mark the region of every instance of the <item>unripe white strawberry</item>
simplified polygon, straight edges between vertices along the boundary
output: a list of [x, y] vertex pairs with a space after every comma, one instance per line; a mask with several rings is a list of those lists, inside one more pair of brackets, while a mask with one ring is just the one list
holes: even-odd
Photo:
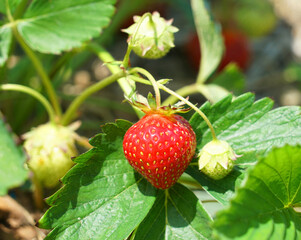
[[172, 20], [168, 21], [161, 17], [158, 12], [154, 12], [151, 17], [145, 15], [141, 17], [142, 16], [134, 16], [134, 24], [128, 28], [123, 30], [125, 32], [129, 34], [129, 44], [137, 55], [144, 58], [155, 59], [165, 56], [174, 45], [174, 33], [178, 31], [177, 27], [172, 26]]
[[66, 173], [75, 163], [70, 159], [78, 154], [75, 145], [75, 137], [76, 135], [73, 129], [68, 127], [58, 125], [51, 123], [46, 123], [35, 128], [24, 135], [25, 140], [24, 147], [29, 157], [28, 164], [29, 169], [33, 172], [35, 179], [40, 182], [41, 185], [48, 188], [52, 188], [59, 184], [59, 179], [63, 177]]
[[202, 149], [198, 156], [199, 169], [204, 173], [211, 178], [215, 180], [219, 180], [223, 178], [231, 172], [234, 166], [234, 161], [240, 156], [235, 154], [235, 153], [231, 147], [226, 141], [217, 140], [213, 140], [206, 144]]

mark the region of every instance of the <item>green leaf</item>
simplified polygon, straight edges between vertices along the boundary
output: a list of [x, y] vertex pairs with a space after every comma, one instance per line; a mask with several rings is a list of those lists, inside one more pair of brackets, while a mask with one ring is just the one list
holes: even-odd
[[5, 195], [10, 188], [18, 186], [26, 180], [27, 176], [27, 172], [24, 167], [25, 160], [25, 156], [22, 150], [17, 147], [11, 135], [7, 130], [4, 123], [0, 117], [0, 195]]
[[24, 14], [24, 19], [18, 21], [17, 29], [26, 42], [31, 48], [44, 53], [53, 53], [57, 54], [65, 50], [69, 50], [75, 47], [81, 46], [83, 42], [99, 35], [102, 29], [109, 24], [110, 19], [114, 12], [114, 6], [115, 0], [78, 0], [74, 1], [48, 0], [34, 0]]
[[10, 28], [0, 28], [0, 67], [4, 65], [7, 60], [9, 55], [9, 51], [11, 43], [12, 37], [12, 33]]
[[239, 186], [240, 186], [242, 181], [244, 178], [245, 174], [245, 170], [240, 168], [236, 167], [231, 171], [231, 173], [224, 178], [220, 180], [214, 180], [202, 173], [200, 171], [197, 166], [189, 166], [186, 170], [186, 172], [202, 185], [203, 189], [206, 191], [213, 197], [223, 205], [227, 205], [229, 204], [229, 200], [234, 194], [235, 189]]
[[5, 14], [6, 12], [5, 1], [0, 1], [0, 13], [1, 13]]
[[157, 190], [140, 175], [135, 173], [134, 169], [130, 166], [124, 156], [122, 146], [123, 136], [130, 125], [129, 122], [120, 120], [113, 124], [106, 124], [103, 128], [104, 134], [99, 134], [90, 141], [94, 148], [75, 159], [76, 164], [67, 174], [62, 180], [64, 186], [46, 201], [52, 206], [40, 220], [40, 227], [50, 229], [54, 228], [45, 239], [75, 240], [82, 239], [126, 239], [145, 217], [155, 201]]
[[[219, 181], [215, 181], [207, 177], [198, 170], [197, 167], [189, 167], [186, 172], [193, 177], [214, 197], [223, 204], [227, 204], [229, 199], [233, 194], [235, 187], [239, 185], [244, 173], [243, 169], [252, 165], [258, 160], [258, 156], [263, 155], [270, 151], [274, 147], [280, 147], [286, 144], [301, 144], [301, 107], [297, 106], [286, 107], [282, 107], [271, 110], [273, 103], [270, 99], [264, 98], [254, 102], [254, 95], [249, 93], [240, 96], [232, 102], [232, 96], [230, 95], [216, 104], [212, 105], [207, 102], [200, 108], [207, 116], [213, 125], [219, 139], [227, 141], [232, 147], [237, 154], [244, 155], [236, 160], [236, 166], [233, 172], [225, 178]], [[212, 140], [212, 136], [208, 127], [198, 114], [194, 114], [189, 121], [196, 133], [198, 142], [197, 147], [198, 152], [207, 143]]]
[[[16, 8], [19, 4], [22, 1], [20, 0], [8, 0], [8, 1], [10, 8], [11, 13], [15, 13], [14, 12]], [[0, 13], [6, 14], [6, 0], [1, 0], [0, 3]]]
[[201, 50], [201, 59], [198, 80], [199, 83], [204, 83], [212, 73], [217, 67], [221, 59], [224, 49], [223, 44], [223, 40], [220, 29], [218, 27], [211, 18], [207, 9], [206, 8], [204, 0], [191, 0], [191, 4], [196, 28], [200, 42]]
[[286, 147], [272, 150], [265, 158], [260, 160], [254, 168], [250, 170], [244, 183], [237, 191], [237, 193], [230, 203], [228, 208], [218, 213], [213, 225], [219, 233], [221, 239], [275, 240], [288, 239], [301, 239], [301, 220], [293, 208], [294, 204], [301, 203], [301, 147], [284, 146]]
[[155, 203], [147, 216], [139, 226], [135, 234], [135, 239], [140, 240], [157, 240], [161, 239], [180, 240], [191, 240], [208, 239], [211, 235], [211, 226], [210, 228], [211, 219], [200, 203], [196, 196], [189, 190], [185, 187], [179, 184], [177, 184], [168, 190], [160, 192]]

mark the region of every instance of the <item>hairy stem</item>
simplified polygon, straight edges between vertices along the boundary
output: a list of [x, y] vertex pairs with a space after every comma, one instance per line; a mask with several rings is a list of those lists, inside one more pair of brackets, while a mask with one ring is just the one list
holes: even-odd
[[203, 200], [200, 202], [205, 203], [216, 203], [214, 202], [218, 203], [218, 201], [214, 199], [209, 199], [207, 200]]
[[[177, 93], [166, 87], [162, 84], [158, 82], [156, 82], [156, 84], [158, 87], [159, 88], [170, 94], [174, 96], [178, 99], [182, 101], [196, 111], [204, 120], [208, 126], [211, 132], [213, 140], [217, 140], [217, 139], [214, 128], [213, 127], [211, 123], [205, 114], [193, 104], [189, 101]], [[132, 80], [145, 84], [149, 84], [150, 83], [146, 83], [145, 80], [142, 79], [135, 76], [131, 76]], [[137, 69], [138, 68], [134, 68], [128, 73], [134, 73]]]
[[21, 46], [25, 52], [32, 62], [35, 68], [43, 83], [50, 100], [57, 115], [60, 117], [62, 113], [58, 98], [50, 80], [48, 76], [43, 67], [41, 62], [36, 55], [31, 49], [25, 42], [19, 33], [16, 27], [14, 25], [12, 28], [14, 35]]
[[12, 22], [14, 21], [11, 11], [10, 12], [9, 1], [7, 0], [5, 0], [6, 8], [6, 13], [9, 21]]
[[33, 178], [33, 183], [34, 187], [33, 192], [33, 197], [35, 205], [39, 210], [43, 210], [44, 206], [44, 194], [43, 187], [42, 187], [40, 182], [34, 177]]
[[165, 199], [164, 203], [165, 209], [165, 225], [167, 226], [169, 225], [168, 220], [168, 204], [169, 192], [167, 188], [165, 191], [164, 189], [165, 195]]
[[132, 48], [129, 44], [128, 47], [122, 63], [122, 65], [125, 69], [129, 67], [127, 66], [130, 66], [130, 54], [132, 50]]
[[21, 85], [17, 84], [2, 84], [4, 85], [0, 85], [0, 90], [10, 91], [14, 91], [26, 93], [26, 94], [30, 95], [38, 100], [45, 108], [49, 116], [51, 122], [55, 122], [55, 115], [56, 117], [54, 110], [48, 101], [45, 97], [35, 90], [26, 86]]
[[[101, 60], [105, 63], [107, 63], [107, 67], [111, 72], [113, 74], [120, 72], [120, 66], [114, 64], [115, 60], [111, 55], [109, 52], [108, 52], [102, 47], [96, 44], [92, 43], [88, 44], [86, 48], [96, 54], [99, 58]], [[133, 87], [134, 82], [129, 79], [124, 78], [120, 78], [119, 80], [118, 78], [118, 83], [125, 95], [128, 96], [133, 93], [134, 89], [134, 85]], [[142, 117], [144, 114], [141, 110], [136, 107], [133, 107], [138, 117]]]
[[[92, 43], [91, 42], [88, 46], [87, 44], [87, 49], [96, 54], [99, 58], [101, 60], [108, 65], [106, 65], [112, 74], [114, 74], [120, 72], [120, 66], [116, 65], [114, 65], [115, 59], [111, 56], [112, 55], [108, 52], [102, 47], [96, 44]], [[118, 80], [118, 83], [123, 91], [127, 96], [131, 94], [133, 90], [133, 88], [130, 84], [126, 79], [123, 78]]]
[[136, 68], [132, 68], [131, 71], [135, 71], [142, 74], [147, 77], [147, 78], [151, 83], [154, 89], [155, 93], [157, 109], [160, 107], [161, 103], [161, 97], [158, 83], [157, 82], [154, 78], [148, 71], [144, 69], [139, 67], [134, 67]]
[[[49, 78], [43, 67], [41, 62], [35, 54], [31, 49], [25, 42], [22, 37], [19, 33], [16, 26], [15, 21], [11, 13], [8, 0], [6, 0], [6, 12], [11, 25], [12, 31], [15, 37], [25, 52], [32, 62], [35, 68], [43, 83], [54, 109], [56, 113], [60, 118], [61, 114], [61, 109], [58, 100], [57, 96]], [[16, 13], [17, 18], [19, 14], [22, 14], [27, 3], [27, 1], [22, 1], [22, 5], [19, 10], [20, 11]]]
[[[196, 84], [190, 84], [192, 85], [188, 85], [181, 88], [176, 91], [177, 94], [183, 96], [181, 97], [185, 97], [191, 94], [197, 93], [199, 92], [197, 87]], [[171, 104], [171, 105], [177, 102], [178, 100], [178, 98], [176, 96], [172, 95], [170, 95], [163, 103], [162, 105], [167, 105]]]
[[155, 44], [158, 45], [158, 43], [157, 30], [154, 22], [152, 18], [152, 14], [148, 13], [145, 13], [140, 19], [136, 27], [134, 32], [130, 38], [129, 41], [127, 51], [123, 60], [123, 62], [122, 64], [124, 68], [128, 68], [130, 61], [129, 57], [132, 50], [134, 44], [132, 43], [136, 40], [135, 39], [140, 27], [144, 20], [145, 19], [148, 17], [150, 21], [151, 26], [153, 27], [154, 31]]
[[204, 120], [208, 126], [211, 132], [213, 140], [215, 140], [217, 139], [214, 128], [213, 127], [211, 123], [207, 117], [202, 111], [189, 101], [180, 95], [173, 91], [163, 85], [159, 83], [158, 82], [158, 86], [163, 90], [172, 95], [173, 95], [196, 111]]

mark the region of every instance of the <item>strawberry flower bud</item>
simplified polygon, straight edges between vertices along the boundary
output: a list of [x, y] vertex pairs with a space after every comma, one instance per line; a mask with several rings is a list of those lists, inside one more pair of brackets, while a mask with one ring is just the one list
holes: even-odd
[[226, 141], [217, 140], [213, 140], [206, 144], [201, 151], [198, 156], [198, 160], [199, 168], [202, 172], [211, 178], [215, 180], [219, 180], [223, 178], [231, 172], [234, 166], [234, 161], [240, 156], [235, 154], [235, 153], [231, 147]]
[[25, 140], [24, 147], [29, 157], [28, 164], [29, 169], [33, 172], [35, 179], [40, 182], [42, 186], [50, 188], [55, 187], [59, 183], [59, 179], [65, 175], [65, 173], [75, 164], [70, 158], [77, 155], [77, 151], [75, 145], [75, 140], [76, 134], [72, 128], [53, 124], [54, 123], [46, 123], [35, 128], [24, 135]]
[[129, 44], [137, 55], [144, 58], [155, 59], [165, 56], [174, 45], [174, 33], [178, 31], [177, 27], [172, 26], [172, 20], [168, 21], [161, 17], [158, 12], [154, 12], [151, 16], [151, 20], [149, 16], [134, 16], [134, 24], [128, 28], [123, 30], [125, 32], [129, 34]]

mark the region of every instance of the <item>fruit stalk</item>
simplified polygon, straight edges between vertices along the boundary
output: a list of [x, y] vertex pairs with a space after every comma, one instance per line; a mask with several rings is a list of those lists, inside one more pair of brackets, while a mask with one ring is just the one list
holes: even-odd
[[[116, 61], [110, 53], [106, 51], [103, 47], [95, 43], [90, 42], [86, 47], [87, 49], [97, 55], [100, 60], [104, 63], [107, 63], [107, 67], [113, 75], [114, 74], [119, 73], [121, 69], [120, 66], [118, 66], [110, 63], [114, 63]], [[124, 79], [117, 79], [118, 83], [125, 94], [128, 96], [133, 90], [132, 86]]]
[[144, 14], [141, 19], [135, 30], [135, 34], [134, 32], [132, 39], [131, 37], [130, 42], [128, 45], [128, 47], [125, 55], [123, 61], [122, 65], [124, 68], [128, 68], [130, 60], [129, 62], [129, 60], [130, 54], [132, 50], [132, 42], [137, 33], [139, 28], [140, 28], [140, 26], [143, 21], [147, 16], [147, 14]]
[[48, 95], [51, 102], [55, 111], [58, 116], [61, 116], [62, 112], [61, 113], [61, 108], [59, 103], [58, 98], [52, 85], [51, 82], [40, 61], [33, 51], [27, 45], [19, 33], [15, 25], [14, 27], [13, 25], [12, 30], [14, 35], [17, 40], [25, 52], [32, 62], [37, 72], [40, 77]]
[[[217, 140], [216, 134], [214, 129], [211, 123], [205, 114], [193, 104], [189, 101], [177, 93], [168, 88], [162, 84], [156, 81], [156, 86], [160, 89], [161, 89], [175, 97], [191, 107], [193, 109], [202, 117], [208, 126], [211, 132], [213, 140]], [[144, 84], [148, 84], [145, 80], [137, 78], [136, 76], [131, 76], [131, 79], [137, 82], [143, 83]], [[132, 69], [131, 69], [130, 73], [134, 73], [136, 71], [140, 69], [134, 68]], [[146, 73], [151, 76], [151, 75], [147, 70], [143, 69], [142, 69], [144, 73]]]
[[[195, 82], [194, 84], [188, 85], [181, 88], [176, 91], [177, 94], [181, 96], [185, 97], [191, 94], [198, 93], [199, 91]], [[165, 105], [172, 104], [170, 105], [175, 104], [178, 99], [178, 98], [172, 95], [171, 95], [161, 104]]]
[[217, 140], [217, 139], [214, 128], [213, 127], [211, 123], [205, 114], [193, 104], [189, 101], [178, 94], [170, 89], [159, 83], [157, 83], [160, 88], [166, 92], [176, 97], [180, 100], [182, 101], [196, 111], [204, 120], [208, 126], [211, 132], [213, 140]]
[[[9, 20], [12, 25], [12, 31], [15, 37], [25, 52], [32, 62], [37, 72], [40, 77], [52, 104], [55, 111], [58, 116], [60, 117], [62, 113], [61, 108], [59, 104], [58, 98], [49, 78], [42, 65], [42, 64], [38, 58], [28, 45], [25, 42], [22, 37], [19, 33], [16, 26], [15, 21], [11, 13], [8, 0], [6, 0], [6, 12]], [[22, 2], [23, 5], [27, 2]], [[21, 13], [22, 12], [20, 8], [20, 15]]]
[[44, 206], [44, 193], [43, 188], [38, 180], [34, 177], [33, 180], [33, 188], [34, 186], [33, 193], [33, 198], [35, 205], [38, 209], [43, 210]]
[[[107, 67], [113, 75], [114, 74], [119, 73], [121, 69], [120, 66], [115, 65], [109, 63], [113, 63], [116, 61], [115, 60], [112, 55], [108, 52], [101, 46], [97, 44], [90, 42], [86, 47], [87, 49], [97, 55], [100, 60], [105, 63], [108, 63]], [[121, 78], [117, 80], [117, 81], [122, 90], [126, 96], [129, 96], [133, 91], [133, 87], [130, 83], [129, 79]], [[144, 114], [138, 108], [134, 107], [133, 108], [134, 110], [138, 116], [142, 116]]]
[[161, 103], [161, 98], [160, 93], [159, 86], [157, 82], [154, 78], [148, 71], [144, 69], [139, 67], [135, 67], [130, 70], [138, 72], [146, 76], [147, 78], [151, 83], [154, 89], [155, 93], [157, 109], [160, 107]]

